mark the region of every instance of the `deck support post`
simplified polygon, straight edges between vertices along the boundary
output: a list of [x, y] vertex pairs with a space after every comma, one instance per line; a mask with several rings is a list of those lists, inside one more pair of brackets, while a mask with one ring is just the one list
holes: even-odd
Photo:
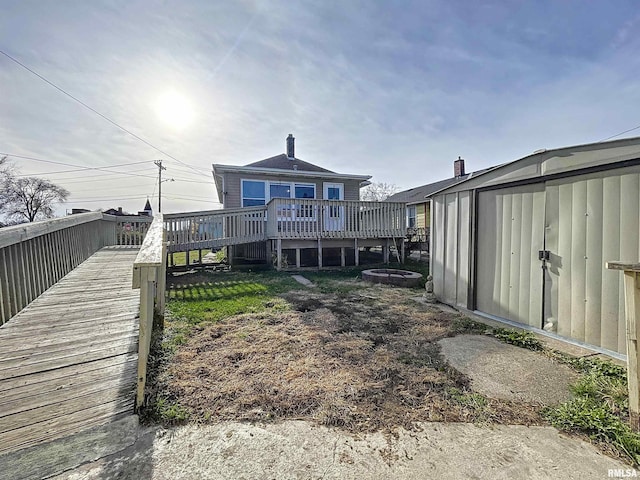
[[318, 255], [318, 268], [321, 269], [323, 268], [322, 246], [321, 240], [320, 238], [317, 239]]
[[200, 265], [202, 265], [202, 249], [199, 249], [198, 252], [198, 260]]
[[300, 248], [296, 248], [295, 253], [296, 251], [296, 268], [298, 268], [299, 269], [301, 265], [301, 250]]
[[282, 268], [282, 242], [281, 238], [277, 238], [277, 265], [276, 267], [279, 272]]
[[359, 251], [358, 240], [356, 237], [354, 240], [354, 260], [355, 266], [359, 266]]
[[640, 431], [640, 372], [638, 342], [640, 335], [640, 264], [626, 264], [619, 262], [606, 262], [606, 268], [624, 271], [625, 312], [626, 328], [627, 363], [628, 388], [629, 392], [629, 419], [631, 428], [635, 431]]
[[265, 252], [267, 265], [269, 265], [272, 261], [272, 257], [273, 249], [272, 240], [268, 240], [266, 241]]
[[341, 267], [345, 267], [346, 266], [346, 262], [345, 247], [342, 247], [340, 248], [341, 252]]
[[383, 254], [383, 263], [388, 264], [389, 264], [389, 253], [390, 249], [389, 244], [389, 240], [390, 239], [386, 238], [382, 246]]
[[189, 267], [190, 263], [190, 250], [188, 249], [186, 250], [186, 254], [185, 261], [186, 267]]
[[403, 238], [400, 238], [401, 250], [401, 263], [404, 264], [405, 262], [405, 242]]

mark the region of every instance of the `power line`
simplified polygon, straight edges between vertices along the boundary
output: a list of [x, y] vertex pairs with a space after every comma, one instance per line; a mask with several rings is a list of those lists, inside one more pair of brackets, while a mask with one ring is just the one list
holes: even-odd
[[616, 137], [635, 130], [640, 129], [640, 125], [637, 126], [632, 128], [606, 138], [598, 141], [598, 143], [603, 142]]
[[[145, 161], [102, 167], [81, 167], [77, 165], [68, 163], [44, 159], [40, 158], [21, 155], [4, 152], [0, 152], [0, 156], [5, 156], [18, 158], [65, 166], [78, 167], [88, 170], [96, 170], [114, 174], [119, 174], [126, 175], [149, 178], [156, 178], [155, 176], [138, 174], [130, 172], [116, 172], [106, 169], [121, 166], [138, 165], [152, 161]], [[178, 177], [173, 177], [177, 180], [189, 183], [214, 184], [213, 180], [209, 181], [199, 181]]]
[[84, 167], [80, 165], [57, 161], [51, 160], [28, 156], [5, 152], [0, 152], [0, 156], [12, 157], [31, 160], [41, 162], [60, 165], [73, 167], [85, 169], [91, 169], [100, 170], [106, 168], [111, 168], [121, 166], [136, 165], [151, 162], [151, 160], [145, 161], [124, 163], [124, 164], [111, 165], [107, 165], [102, 167]]
[[1, 54], [39, 78], [57, 90], [75, 101], [91, 111], [116, 127], [164, 155], [196, 171], [195, 168], [171, 155], [139, 136], [117, 123], [71, 94], [21, 62], [4, 51], [0, 50], [0, 54]]
[[[19, 177], [34, 176], [44, 176], [57, 175], [67, 173], [72, 173], [83, 172], [89, 170], [94, 170], [97, 168], [89, 167], [84, 167], [76, 169], [64, 170], [48, 172], [43, 172], [15, 175]], [[126, 173], [148, 171], [148, 168], [130, 170]], [[113, 175], [118, 175], [122, 173], [113, 173]], [[87, 178], [91, 176], [85, 176], [81, 178]], [[119, 166], [124, 166], [122, 165], [114, 165], [114, 167]], [[67, 177], [70, 178], [79, 178], [77, 177]], [[106, 172], [104, 172], [108, 175], [112, 175]], [[126, 165], [134, 165], [132, 164], [123, 164]], [[146, 162], [138, 162], [141, 163], [148, 163]]]

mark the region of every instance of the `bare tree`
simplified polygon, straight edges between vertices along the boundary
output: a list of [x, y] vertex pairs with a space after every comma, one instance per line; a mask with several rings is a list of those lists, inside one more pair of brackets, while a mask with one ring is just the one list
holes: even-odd
[[67, 190], [45, 179], [34, 177], [16, 178], [12, 177], [4, 182], [2, 195], [4, 207], [4, 213], [10, 218], [19, 222], [24, 221], [32, 222], [39, 219], [46, 218], [50, 218], [54, 216], [54, 204], [58, 202], [64, 202], [70, 194]]
[[5, 212], [7, 204], [7, 195], [10, 182], [14, 179], [14, 170], [13, 166], [9, 161], [7, 156], [5, 156], [0, 158], [0, 216]]
[[371, 184], [363, 188], [360, 196], [361, 200], [368, 201], [383, 201], [398, 191], [398, 187], [396, 185], [383, 182], [372, 182]]

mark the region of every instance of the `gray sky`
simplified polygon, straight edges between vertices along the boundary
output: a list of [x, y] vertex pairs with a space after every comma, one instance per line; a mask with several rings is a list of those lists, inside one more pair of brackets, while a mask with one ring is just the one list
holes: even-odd
[[[162, 158], [175, 182], [162, 184], [164, 212], [217, 208], [211, 172], [211, 163], [245, 164], [284, 152], [287, 133], [295, 134], [297, 157], [341, 173], [368, 174], [404, 189], [452, 176], [454, 158], [465, 157], [469, 171], [522, 157], [536, 150], [598, 141], [639, 125], [640, 83], [640, 9], [634, 1], [360, 1], [352, 0], [278, 1], [57, 1], [0, 0], [0, 49], [136, 135], [175, 158], [168, 157], [104, 120], [0, 54], [0, 152], [73, 165], [77, 167], [12, 157], [22, 173], [43, 176], [66, 187], [72, 195], [60, 212], [73, 207], [141, 209], [148, 195], [157, 206], [155, 159]], [[173, 108], [157, 106], [169, 94], [179, 99]]]

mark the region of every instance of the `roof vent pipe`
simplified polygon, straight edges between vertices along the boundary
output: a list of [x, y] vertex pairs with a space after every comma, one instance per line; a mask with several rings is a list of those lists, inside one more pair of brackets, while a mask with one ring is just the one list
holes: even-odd
[[292, 134], [289, 134], [286, 140], [286, 144], [287, 150], [286, 150], [288, 159], [292, 159], [295, 158], [295, 149], [294, 145], [295, 139]]
[[457, 160], [454, 161], [454, 177], [458, 178], [464, 176], [465, 174], [465, 168], [464, 159], [463, 159], [459, 156]]

